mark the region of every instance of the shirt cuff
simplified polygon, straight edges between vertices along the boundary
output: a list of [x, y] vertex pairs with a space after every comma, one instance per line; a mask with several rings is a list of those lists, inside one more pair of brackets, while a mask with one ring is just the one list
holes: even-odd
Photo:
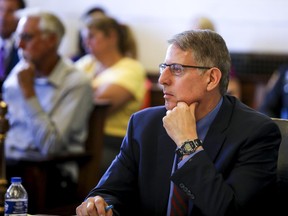
[[180, 162], [179, 160], [178, 166], [178, 169], [182, 167], [186, 162], [196, 154], [204, 149], [200, 149], [202, 150], [197, 150], [193, 153], [189, 155], [189, 156], [184, 159], [183, 158]]

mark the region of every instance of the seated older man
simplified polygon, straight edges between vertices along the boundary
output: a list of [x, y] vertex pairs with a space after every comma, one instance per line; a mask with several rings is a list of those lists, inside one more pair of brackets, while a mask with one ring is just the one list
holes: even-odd
[[[3, 99], [8, 105], [8, 118], [10, 123], [10, 127], [5, 142], [6, 158], [17, 158], [27, 154], [33, 157], [40, 157], [59, 154], [66, 152], [84, 151], [84, 145], [87, 135], [88, 119], [93, 107], [93, 103], [92, 90], [89, 79], [83, 75], [83, 72], [78, 71], [69, 60], [59, 55], [58, 49], [65, 31], [63, 23], [53, 14], [44, 12], [28, 10], [20, 12], [21, 17], [16, 30], [17, 44], [21, 52], [21, 60], [13, 69], [3, 85]], [[76, 166], [67, 165], [61, 168], [61, 173], [68, 172], [73, 180], [77, 179]], [[12, 171], [8, 169], [8, 173]]]

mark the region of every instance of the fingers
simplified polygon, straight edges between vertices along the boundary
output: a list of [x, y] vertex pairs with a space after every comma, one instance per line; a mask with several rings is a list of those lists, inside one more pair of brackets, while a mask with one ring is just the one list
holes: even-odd
[[177, 107], [183, 108], [188, 106], [187, 103], [179, 101], [178, 103], [177, 101]]
[[[77, 216], [85, 216], [92, 215], [93, 213], [94, 203], [92, 201], [88, 200], [84, 202], [83, 201], [81, 205], [76, 208], [76, 212]], [[96, 210], [95, 213], [94, 215], [96, 215]]]
[[25, 60], [23, 64], [22, 63], [23, 69], [24, 70], [28, 70], [35, 71], [35, 66], [31, 61]]
[[192, 103], [189, 107], [190, 111], [191, 114], [195, 115], [195, 111], [197, 106], [198, 106], [198, 102], [194, 102], [196, 103]]
[[[96, 208], [98, 210], [96, 210], [98, 214], [96, 215], [102, 216], [106, 215], [105, 206], [107, 206], [107, 204], [102, 197], [98, 196], [94, 197], [94, 199], [93, 207], [96, 206]], [[92, 211], [94, 210], [92, 209], [91, 209]], [[89, 210], [88, 212], [90, 212]], [[88, 210], [88, 207], [87, 208]]]
[[87, 208], [87, 212], [91, 212], [92, 213], [94, 209], [94, 205], [93, 201], [88, 201], [86, 208]]
[[103, 198], [99, 196], [94, 196], [96, 197], [91, 197], [89, 198], [79, 206], [76, 209], [76, 214], [79, 216], [112, 216], [113, 214], [113, 212], [111, 208], [113, 208], [113, 206], [108, 209], [106, 213], [105, 207], [108, 206], [108, 205]]
[[179, 109], [177, 108], [183, 109], [188, 108], [190, 109], [190, 113], [194, 115], [195, 113], [196, 107], [197, 107], [199, 103], [197, 102], [191, 103], [188, 107], [188, 104], [184, 102], [180, 102], [182, 101], [178, 102], [177, 101], [177, 106], [176, 106], [171, 110], [167, 110], [166, 112], [166, 116], [168, 115], [175, 110]]
[[88, 215], [87, 210], [86, 206], [87, 208], [87, 202], [82, 202], [81, 205], [80, 205], [76, 208], [76, 212], [77, 216], [84, 216]]
[[176, 111], [178, 108], [183, 109], [181, 108], [186, 108], [189, 106], [184, 102], [177, 102], [177, 106], [175, 106], [172, 110], [168, 110], [166, 111], [166, 115], [167, 117], [170, 113], [171, 115], [171, 112]]

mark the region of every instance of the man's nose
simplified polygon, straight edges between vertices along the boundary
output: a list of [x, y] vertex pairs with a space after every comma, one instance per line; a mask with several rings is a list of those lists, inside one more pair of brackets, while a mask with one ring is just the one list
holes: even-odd
[[20, 37], [18, 38], [17, 38], [16, 42], [15, 42], [17, 47], [19, 48], [24, 49], [26, 44], [25, 40], [21, 39], [21, 37]]
[[158, 83], [162, 85], [169, 83], [171, 72], [169, 71], [169, 67], [166, 67], [160, 74], [158, 79]]

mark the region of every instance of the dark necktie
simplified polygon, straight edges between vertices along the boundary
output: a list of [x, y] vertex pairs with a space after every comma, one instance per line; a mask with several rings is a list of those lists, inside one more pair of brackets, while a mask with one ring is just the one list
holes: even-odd
[[4, 44], [2, 44], [2, 47], [0, 49], [0, 80], [3, 80], [5, 76], [5, 51]]
[[[188, 212], [189, 200], [187, 196], [178, 186], [174, 184], [173, 192], [171, 202], [171, 211], [170, 216], [187, 216], [188, 214]], [[178, 163], [178, 158], [177, 161], [176, 168]]]

